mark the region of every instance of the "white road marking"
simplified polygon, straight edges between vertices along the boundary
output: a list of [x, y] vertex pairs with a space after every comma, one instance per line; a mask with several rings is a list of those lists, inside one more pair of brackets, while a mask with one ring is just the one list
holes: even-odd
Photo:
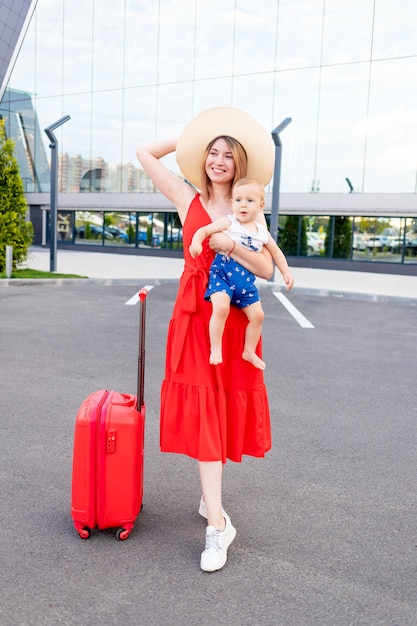
[[[140, 289], [139, 289], [132, 298], [125, 302], [125, 305], [135, 305], [138, 303], [139, 299], [139, 293]], [[153, 288], [154, 285], [145, 285], [143, 288], [149, 291]]]
[[298, 322], [301, 327], [306, 328], [314, 328], [313, 324], [306, 319], [298, 310], [288, 299], [287, 297], [280, 292], [273, 292], [273, 294], [282, 304], [294, 318]]

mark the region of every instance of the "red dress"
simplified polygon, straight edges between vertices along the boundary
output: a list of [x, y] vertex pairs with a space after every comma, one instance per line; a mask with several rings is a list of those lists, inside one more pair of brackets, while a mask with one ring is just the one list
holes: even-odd
[[[245, 330], [248, 320], [242, 311], [232, 305], [226, 325], [223, 338], [223, 364], [209, 365], [209, 342], [208, 327], [211, 314], [211, 303], [204, 300], [209, 270], [214, 254], [205, 240], [202, 254], [195, 259], [191, 257], [188, 250], [194, 231], [211, 221], [197, 194], [190, 205], [183, 229], [185, 268], [180, 280], [179, 289], [168, 331], [165, 375], [161, 391], [161, 408], [160, 439], [162, 452], [182, 453], [202, 461], [241, 461], [243, 454], [262, 458], [271, 446], [270, 417], [267, 393], [262, 371], [242, 359]], [[261, 357], [261, 344], [257, 351]]]

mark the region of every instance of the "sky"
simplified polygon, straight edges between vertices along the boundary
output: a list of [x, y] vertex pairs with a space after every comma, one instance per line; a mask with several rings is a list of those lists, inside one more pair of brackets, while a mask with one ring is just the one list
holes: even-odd
[[[101, 157], [110, 163], [135, 162], [134, 145], [165, 136], [177, 136], [191, 117], [209, 106], [228, 105], [242, 108], [271, 130], [287, 117], [293, 118], [283, 137], [283, 191], [309, 191], [313, 186], [323, 191], [346, 191], [345, 176], [349, 177], [358, 191], [416, 192], [417, 160], [417, 90], [414, 85], [417, 74], [417, 5], [414, 0], [352, 0], [348, 3], [337, 0], [216, 0], [82, 0], [40, 0], [12, 75], [10, 86], [33, 93], [42, 129], [66, 113], [72, 120], [61, 129], [62, 148], [71, 155], [82, 153], [87, 158]], [[175, 169], [175, 160], [168, 161]]]

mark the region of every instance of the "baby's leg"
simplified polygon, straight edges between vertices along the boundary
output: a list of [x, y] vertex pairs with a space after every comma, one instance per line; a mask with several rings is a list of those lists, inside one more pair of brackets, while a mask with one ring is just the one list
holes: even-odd
[[263, 309], [260, 300], [244, 308], [242, 310], [246, 315], [248, 319], [248, 324], [245, 333], [245, 343], [242, 358], [252, 364], [259, 369], [265, 369], [265, 362], [256, 355], [256, 348], [260, 340], [264, 315]]
[[211, 293], [210, 299], [212, 304], [212, 313], [209, 324], [209, 329], [210, 345], [211, 349], [209, 362], [216, 365], [222, 363], [222, 340], [225, 323], [230, 311], [230, 298], [228, 294], [224, 292]]

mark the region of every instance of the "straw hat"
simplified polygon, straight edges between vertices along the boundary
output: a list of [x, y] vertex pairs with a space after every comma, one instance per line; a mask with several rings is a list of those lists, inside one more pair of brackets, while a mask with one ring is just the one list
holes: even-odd
[[176, 159], [179, 167], [185, 178], [198, 188], [202, 189], [202, 163], [204, 152], [210, 142], [217, 137], [226, 135], [234, 138], [244, 147], [248, 160], [247, 175], [257, 177], [264, 185], [268, 184], [272, 176], [274, 161], [274, 147], [272, 136], [253, 118], [241, 110], [230, 107], [213, 107], [202, 112], [190, 121], [184, 129], [178, 141], [176, 149]]

